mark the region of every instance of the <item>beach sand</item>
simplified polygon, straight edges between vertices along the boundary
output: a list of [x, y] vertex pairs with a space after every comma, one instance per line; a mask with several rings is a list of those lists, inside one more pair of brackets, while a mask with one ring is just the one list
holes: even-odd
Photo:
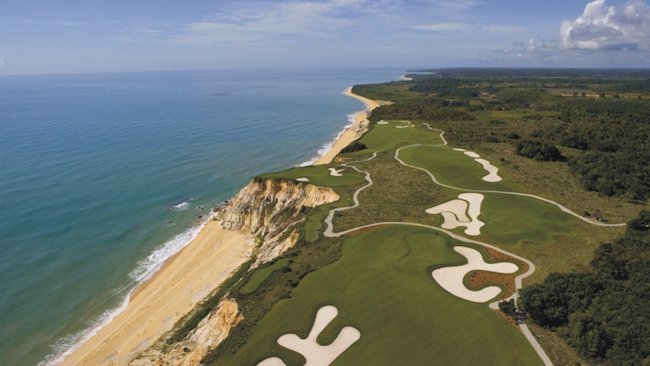
[[218, 222], [210, 220], [197, 237], [165, 264], [163, 268], [137, 289], [127, 308], [65, 359], [62, 365], [123, 365], [127, 363], [152, 344], [161, 336], [172, 328], [174, 324], [227, 278], [234, 271], [251, 256], [254, 245], [253, 239], [239, 232], [228, 231], [221, 228]]
[[334, 143], [329, 151], [317, 159], [314, 163], [314, 165], [323, 165], [331, 163], [335, 156], [339, 154], [340, 151], [362, 135], [365, 131], [362, 127], [363, 122], [367, 120], [370, 112], [381, 105], [387, 104], [390, 102], [376, 101], [352, 93], [352, 86], [344, 90], [343, 94], [359, 100], [366, 105], [366, 110], [356, 113], [354, 119], [354, 123], [344, 131]]

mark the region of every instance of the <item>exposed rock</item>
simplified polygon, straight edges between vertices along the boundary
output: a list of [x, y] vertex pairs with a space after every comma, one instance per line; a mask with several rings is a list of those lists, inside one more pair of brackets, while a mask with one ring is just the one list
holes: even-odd
[[206, 354], [209, 349], [217, 346], [227, 337], [233, 327], [237, 325], [243, 318], [238, 309], [238, 304], [232, 299], [225, 298], [219, 304], [209, 315], [200, 322], [196, 329], [189, 333], [186, 340], [175, 344], [169, 349], [164, 352], [157, 350], [152, 350], [144, 353], [137, 359], [130, 363], [131, 366], [178, 366], [176, 365], [189, 366], [200, 365], [200, 361]]
[[224, 229], [241, 231], [253, 234], [261, 239], [262, 243], [257, 253], [257, 260], [253, 268], [270, 261], [283, 253], [294, 245], [298, 238], [298, 231], [288, 231], [303, 219], [304, 208], [309, 208], [336, 201], [341, 197], [331, 188], [284, 180], [262, 179], [264, 180], [253, 180], [245, 187], [223, 207], [216, 212], [214, 218], [219, 221]]
[[[214, 218], [225, 229], [254, 234], [261, 242], [255, 253], [257, 259], [252, 268], [273, 260], [295, 245], [301, 232], [294, 226], [303, 221], [305, 209], [336, 201], [341, 197], [331, 188], [316, 186], [312, 184], [282, 180], [254, 179], [238, 193], [215, 211]], [[209, 350], [217, 347], [243, 318], [235, 301], [226, 297], [181, 341], [168, 346], [163, 338], [129, 364], [133, 366], [190, 366], [199, 365], [201, 360]]]

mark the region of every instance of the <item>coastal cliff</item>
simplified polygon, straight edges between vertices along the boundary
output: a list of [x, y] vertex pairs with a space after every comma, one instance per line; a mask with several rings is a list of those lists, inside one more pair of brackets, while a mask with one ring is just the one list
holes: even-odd
[[257, 258], [252, 268], [271, 261], [295, 245], [300, 232], [294, 226], [303, 221], [305, 209], [337, 201], [341, 197], [331, 188], [317, 186], [305, 183], [298, 183], [288, 180], [254, 179], [224, 206], [216, 212], [214, 217], [224, 229], [246, 232], [255, 236], [262, 242], [256, 252]]
[[[255, 261], [249, 270], [251, 270], [278, 257], [296, 244], [300, 235], [300, 228], [296, 225], [303, 222], [305, 211], [310, 208], [336, 201], [341, 197], [330, 188], [286, 180], [260, 179], [255, 178], [222, 207], [215, 212], [213, 220], [224, 229], [251, 234], [257, 238], [258, 246], [254, 251]], [[219, 296], [218, 305], [209, 311], [180, 341], [169, 344], [167, 340], [173, 331], [130, 363], [134, 366], [171, 365], [198, 365], [207, 352], [217, 346], [228, 336], [230, 332], [244, 317], [236, 301], [229, 297], [229, 288], [224, 292], [218, 291], [215, 296]]]

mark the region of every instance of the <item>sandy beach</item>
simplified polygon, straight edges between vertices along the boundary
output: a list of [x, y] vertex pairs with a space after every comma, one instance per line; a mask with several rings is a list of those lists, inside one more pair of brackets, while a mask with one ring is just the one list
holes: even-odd
[[62, 365], [124, 365], [148, 347], [167, 331], [185, 314], [226, 279], [235, 270], [250, 257], [254, 244], [253, 239], [241, 233], [221, 229], [218, 222], [210, 221], [192, 242], [177, 254], [153, 277], [137, 289], [127, 308], [65, 359]]
[[313, 165], [323, 165], [331, 163], [335, 156], [345, 147], [361, 136], [366, 131], [362, 126], [367, 119], [371, 110], [389, 102], [375, 101], [352, 93], [352, 87], [348, 87], [343, 92], [344, 95], [352, 97], [359, 100], [366, 105], [365, 111], [357, 112], [354, 117], [354, 123], [343, 132], [340, 136], [333, 144], [330, 150], [315, 161]]

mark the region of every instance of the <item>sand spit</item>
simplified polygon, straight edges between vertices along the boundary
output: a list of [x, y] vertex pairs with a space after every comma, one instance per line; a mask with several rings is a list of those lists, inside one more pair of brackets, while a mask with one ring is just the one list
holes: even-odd
[[465, 193], [459, 194], [458, 198], [428, 209], [424, 212], [431, 214], [441, 214], [445, 222], [440, 226], [445, 229], [454, 229], [458, 227], [465, 227], [465, 234], [473, 236], [480, 235], [480, 228], [486, 224], [478, 219], [481, 210], [481, 206], [484, 196], [478, 193]]
[[213, 290], [250, 257], [255, 244], [252, 238], [241, 233], [222, 229], [217, 221], [210, 221], [193, 241], [168, 261], [158, 273], [138, 288], [126, 309], [63, 360], [62, 365], [124, 365], [148, 347], [167, 331], [184, 315]]
[[[317, 313], [313, 326], [307, 338], [303, 339], [295, 334], [286, 334], [278, 338], [277, 343], [286, 348], [301, 354], [306, 360], [305, 366], [328, 366], [332, 363], [344, 352], [360, 339], [361, 335], [357, 329], [349, 326], [344, 327], [333, 342], [328, 345], [320, 345], [317, 341], [319, 334], [338, 316], [338, 308], [328, 305], [320, 308]], [[261, 362], [256, 366], [287, 366], [280, 358], [272, 357]]]
[[469, 263], [460, 266], [446, 267], [437, 269], [432, 272], [433, 279], [443, 288], [447, 291], [456, 296], [472, 302], [483, 303], [492, 299], [500, 293], [501, 289], [496, 286], [489, 286], [477, 291], [470, 290], [464, 285], [463, 280], [468, 273], [479, 270], [484, 271], [508, 274], [514, 273], [519, 269], [517, 265], [509, 262], [491, 263], [486, 263], [479, 251], [468, 247], [456, 246], [454, 250], [465, 257]]
[[334, 158], [340, 151], [362, 135], [365, 131], [367, 126], [369, 113], [374, 109], [384, 104], [388, 104], [390, 102], [376, 101], [352, 93], [352, 86], [344, 90], [343, 94], [359, 100], [365, 104], [366, 110], [359, 112], [355, 114], [354, 121], [352, 125], [346, 129], [334, 143], [329, 151], [317, 159], [314, 163], [314, 165], [322, 165], [331, 163]]

